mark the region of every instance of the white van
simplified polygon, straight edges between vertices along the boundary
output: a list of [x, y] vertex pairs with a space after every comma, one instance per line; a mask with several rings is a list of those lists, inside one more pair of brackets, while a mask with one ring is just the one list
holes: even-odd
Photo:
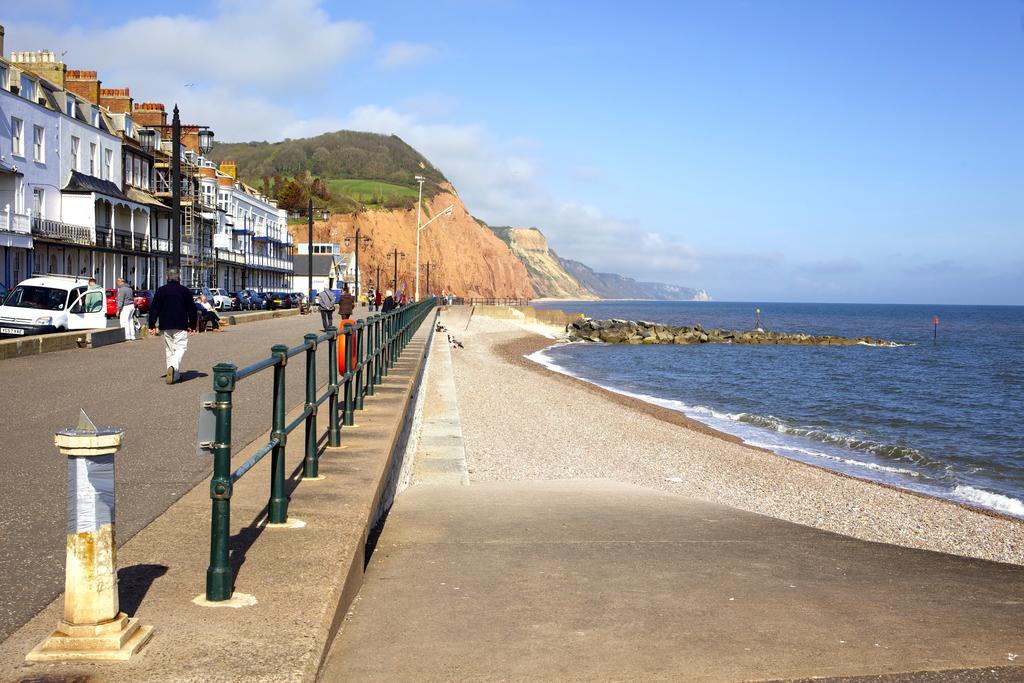
[[104, 289], [96, 287], [90, 290], [86, 279], [72, 276], [45, 275], [24, 280], [13, 289], [0, 308], [0, 338], [15, 337], [64, 331], [106, 328]]

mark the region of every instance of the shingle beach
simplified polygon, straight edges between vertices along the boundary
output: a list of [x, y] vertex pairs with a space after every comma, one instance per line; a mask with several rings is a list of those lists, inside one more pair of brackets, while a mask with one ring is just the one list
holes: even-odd
[[466, 327], [467, 315], [453, 310], [442, 314], [441, 320], [466, 347], [453, 350], [452, 357], [470, 481], [606, 478], [713, 502], [866, 540], [1024, 565], [1024, 522], [858, 479], [783, 458], [771, 452], [747, 446], [673, 411], [638, 401], [552, 371], [524, 357], [553, 342], [510, 321], [474, 316]]

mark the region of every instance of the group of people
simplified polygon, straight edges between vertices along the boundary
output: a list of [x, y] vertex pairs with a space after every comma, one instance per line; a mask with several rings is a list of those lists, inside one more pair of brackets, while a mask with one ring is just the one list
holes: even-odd
[[407, 296], [404, 290], [400, 291], [397, 296], [389, 289], [383, 294], [381, 290], [372, 287], [368, 290], [367, 299], [368, 306], [370, 312], [378, 312], [385, 313], [397, 307], [408, 304]]
[[[324, 332], [329, 327], [333, 326], [333, 315], [336, 304], [338, 308], [338, 312], [342, 319], [350, 319], [355, 309], [356, 299], [351, 293], [347, 284], [345, 284], [336, 302], [332, 290], [324, 289], [317, 293], [316, 304], [321, 314]], [[371, 312], [378, 311], [386, 313], [406, 303], [404, 291], [397, 302], [391, 290], [387, 290], [385, 294], [371, 288], [367, 295], [367, 304]]]

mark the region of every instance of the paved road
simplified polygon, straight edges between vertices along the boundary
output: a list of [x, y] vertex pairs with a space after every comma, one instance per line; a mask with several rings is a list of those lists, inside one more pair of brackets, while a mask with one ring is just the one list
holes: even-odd
[[[148, 339], [91, 350], [73, 350], [0, 361], [0, 454], [4, 475], [0, 482], [0, 588], [0, 642], [47, 604], [63, 590], [66, 517], [66, 461], [53, 446], [53, 433], [77, 423], [79, 408], [83, 408], [97, 424], [124, 427], [126, 442], [117, 459], [117, 541], [121, 545], [211, 472], [211, 458], [196, 456], [194, 444], [199, 395], [212, 389], [210, 370], [215, 363], [228, 360], [242, 366], [267, 356], [273, 343], [300, 344], [306, 331], [319, 331], [319, 314], [256, 322], [230, 328], [221, 334], [205, 333], [191, 338], [184, 362], [185, 382], [168, 387], [164, 381], [164, 349], [161, 339]], [[238, 384], [233, 422], [234, 443], [238, 449], [270, 427], [272, 374], [267, 371]], [[301, 404], [304, 394], [304, 361], [297, 356], [288, 367], [286, 391], [290, 406]], [[327, 381], [326, 352], [319, 354], [318, 381]]]

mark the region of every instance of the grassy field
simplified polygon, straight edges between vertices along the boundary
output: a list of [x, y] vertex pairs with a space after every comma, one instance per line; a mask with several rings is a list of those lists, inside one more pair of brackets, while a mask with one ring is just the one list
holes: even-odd
[[346, 196], [364, 204], [381, 204], [393, 199], [409, 198], [415, 201], [418, 195], [418, 188], [407, 187], [379, 181], [355, 179], [330, 179], [326, 181], [329, 191], [336, 196]]

